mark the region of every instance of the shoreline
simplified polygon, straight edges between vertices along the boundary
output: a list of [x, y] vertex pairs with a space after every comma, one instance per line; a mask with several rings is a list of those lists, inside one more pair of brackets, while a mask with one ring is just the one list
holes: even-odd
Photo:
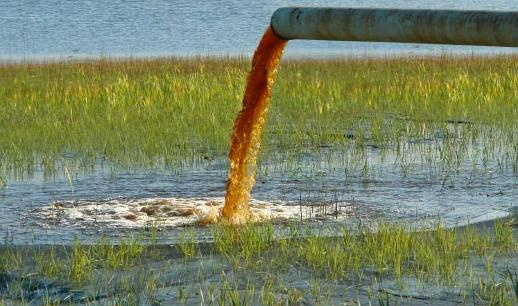
[[[82, 64], [107, 62], [112, 63], [149, 62], [160, 61], [186, 61], [199, 60], [203, 61], [228, 60], [236, 60], [251, 61], [252, 54], [215, 54], [169, 55], [165, 54], [151, 55], [95, 55], [75, 56], [71, 55], [41, 56], [27, 58], [22, 56], [18, 56], [11, 58], [7, 58], [0, 56], [0, 68], [4, 66], [43, 65], [62, 64]], [[301, 54], [284, 54], [281, 62], [298, 62], [355, 61], [373, 60], [375, 61], [394, 60], [443, 59], [447, 58], [456, 59], [482, 59], [517, 58], [518, 52], [517, 48], [506, 48], [510, 52], [436, 52], [414, 53], [399, 52], [385, 53], [375, 53], [369, 54], [361, 52], [348, 54], [335, 54], [323, 55], [311, 54], [307, 55]]]

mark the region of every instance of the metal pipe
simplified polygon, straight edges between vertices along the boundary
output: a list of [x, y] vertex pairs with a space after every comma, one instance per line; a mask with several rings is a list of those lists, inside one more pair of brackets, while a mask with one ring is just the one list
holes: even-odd
[[518, 12], [468, 11], [438, 10], [366, 9], [336, 8], [308, 8], [287, 7], [277, 9], [272, 16], [271, 27], [278, 37], [289, 40], [294, 39], [359, 41], [445, 44], [499, 46], [518, 47]]

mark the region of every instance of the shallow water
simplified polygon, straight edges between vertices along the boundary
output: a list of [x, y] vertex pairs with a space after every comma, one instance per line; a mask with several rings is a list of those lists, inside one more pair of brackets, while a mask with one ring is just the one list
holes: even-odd
[[[369, 173], [352, 169], [339, 160], [349, 153], [336, 148], [329, 148], [327, 153], [302, 153], [289, 162], [271, 160], [261, 165], [252, 196], [252, 206], [259, 219], [283, 223], [288, 220], [312, 222], [316, 225], [349, 225], [378, 218], [403, 222], [416, 222], [439, 219], [448, 226], [479, 222], [505, 216], [515, 212], [518, 201], [518, 176], [509, 168], [499, 169], [495, 163], [490, 163], [484, 171], [473, 169], [473, 162], [468, 157], [456, 171], [437, 170], [414, 160], [407, 174], [402, 171], [394, 154], [381, 155], [379, 148], [368, 149], [366, 157], [369, 164]], [[165, 231], [163, 244], [173, 242], [186, 224], [193, 224], [211, 214], [218, 216], [223, 200], [227, 175], [227, 161], [223, 155], [209, 164], [176, 171], [144, 171], [118, 172], [98, 166], [94, 174], [84, 175], [76, 172], [70, 181], [59, 175], [53, 180], [45, 179], [41, 172], [28, 181], [9, 181], [8, 186], [0, 190], [0, 222], [3, 230], [10, 233], [15, 243], [69, 243], [77, 236], [86, 242], [95, 240], [102, 234], [124, 238], [157, 226]], [[199, 239], [208, 238], [210, 229], [202, 227], [199, 232]]]
[[[115, 56], [197, 55], [251, 55], [276, 8], [283, 6], [317, 6], [445, 9], [518, 10], [518, 2], [513, 0], [479, 1], [417, 0], [377, 1], [373, 0], [319, 1], [310, 0], [298, 1], [289, 0], [277, 1], [209, 1], [200, 5], [200, 1], [135, 1], [109, 0], [91, 1], [87, 0], [73, 1], [50, 0], [46, 1], [13, 1], [0, 5], [0, 59], [23, 59], [57, 57], [78, 58], [82, 57]], [[294, 41], [288, 45], [286, 56], [372, 55], [400, 54], [516, 52], [516, 48], [492, 48], [480, 47], [377, 43], [308, 41]]]

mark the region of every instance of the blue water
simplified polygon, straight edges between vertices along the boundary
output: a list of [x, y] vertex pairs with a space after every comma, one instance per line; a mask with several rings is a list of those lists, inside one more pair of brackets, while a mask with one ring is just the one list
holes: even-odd
[[[72, 1], [50, 0], [22, 0], [18, 1], [0, 0], [0, 59], [69, 58], [108, 56], [209, 55], [251, 55], [264, 29], [268, 26], [271, 15], [276, 8], [284, 6], [382, 7], [387, 8], [466, 9], [497, 10], [518, 10], [518, 0], [476, 1], [425, 0], [413, 1], [404, 0], [384, 1], [367, 0], [325, 1], [304, 0], [298, 1], [280, 1], [220, 0], [216, 1], [114, 0], [84, 0]], [[441, 53], [485, 53], [516, 52], [516, 48], [501, 48], [373, 43], [349, 42], [296, 41], [289, 44], [286, 56], [370, 55]]]

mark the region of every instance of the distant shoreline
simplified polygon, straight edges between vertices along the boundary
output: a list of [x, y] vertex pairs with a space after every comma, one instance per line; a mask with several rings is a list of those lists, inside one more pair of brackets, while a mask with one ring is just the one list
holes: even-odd
[[[160, 54], [156, 55], [125, 55], [71, 56], [51, 56], [31, 57], [27, 58], [22, 56], [9, 58], [0, 56], [0, 66], [34, 64], [78, 63], [93, 63], [105, 61], [112, 62], [150, 61], [173, 60], [191, 60], [195, 59], [206, 60], [214, 60], [237, 59], [250, 60], [253, 54], [207, 54], [175, 55]], [[380, 54], [382, 53], [373, 53], [369, 54], [365, 53], [337, 54], [315, 54], [309, 53], [308, 55], [298, 54], [286, 54], [282, 57], [284, 61], [317, 60], [363, 60], [367, 59], [378, 60], [411, 59], [450, 58], [464, 59], [475, 58], [495, 58], [518, 57], [518, 52], [518, 48], [504, 48], [507, 49], [517, 49], [515, 52], [504, 53], [482, 52], [449, 52], [437, 53], [431, 52], [419, 54], [399, 52]]]

